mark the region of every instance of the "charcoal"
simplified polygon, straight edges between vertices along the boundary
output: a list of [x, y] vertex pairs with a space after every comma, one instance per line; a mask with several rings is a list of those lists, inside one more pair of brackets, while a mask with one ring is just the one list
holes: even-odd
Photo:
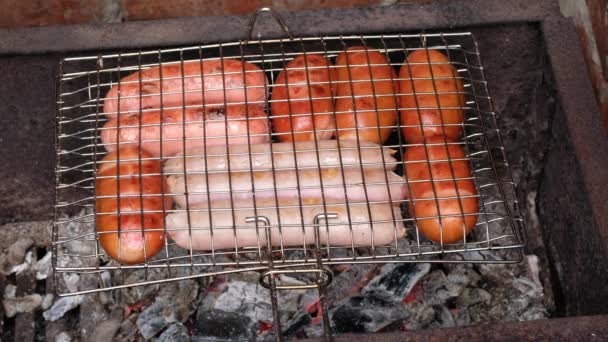
[[54, 342], [71, 342], [72, 340], [72, 339], [71, 335], [66, 332], [61, 332], [61, 333], [55, 336]]
[[381, 274], [375, 277], [366, 287], [362, 289], [361, 294], [365, 296], [370, 296], [378, 298], [391, 302], [400, 302], [408, 295], [411, 290], [422, 277], [430, 271], [430, 264], [424, 263], [406, 263], [404, 264], [387, 264], [382, 267]]
[[511, 311], [512, 312], [520, 312], [524, 310], [528, 307], [530, 303], [529, 299], [523, 296], [522, 297], [514, 298], [507, 306], [507, 310]]
[[13, 268], [17, 266], [23, 262], [28, 251], [34, 244], [34, 240], [28, 237], [20, 237], [17, 241], [10, 245], [5, 253], [0, 254], [0, 272], [6, 275], [12, 274], [15, 270]]
[[[98, 333], [93, 333], [99, 328], [101, 324], [107, 321], [112, 321], [109, 313], [99, 301], [97, 295], [86, 295], [84, 298], [80, 306], [79, 314], [80, 320], [80, 331], [82, 336], [92, 336], [101, 335]], [[119, 316], [120, 315], [116, 315], [118, 320]], [[119, 318], [123, 318], [121, 314]]]
[[183, 325], [179, 323], [171, 324], [154, 342], [186, 342], [190, 341], [190, 337], [189, 337], [187, 328]]
[[33, 262], [33, 254], [31, 250], [26, 253], [24, 258], [23, 259], [23, 263], [13, 266], [9, 273], [10, 274], [14, 273], [14, 274], [18, 275], [29, 270], [30, 269]]
[[282, 332], [284, 336], [293, 336], [298, 332], [304, 329], [312, 323], [312, 318], [307, 312], [303, 311], [299, 311], [293, 316], [283, 326], [283, 332]]
[[253, 321], [265, 321], [269, 322], [273, 320], [271, 302], [269, 292], [267, 289], [256, 283], [245, 282], [241, 281], [230, 281], [224, 291], [216, 300], [213, 307], [216, 309], [228, 312], [241, 311]]
[[413, 313], [411, 317], [406, 321], [404, 325], [405, 329], [410, 331], [422, 329], [428, 327], [433, 321], [435, 317], [435, 311], [433, 307], [425, 304], [417, 305], [413, 307], [408, 305], [408, 310]]
[[65, 286], [69, 292], [77, 292], [79, 287], [80, 279], [80, 275], [75, 273], [63, 273], [63, 279]]
[[363, 288], [368, 285], [375, 273], [377, 273], [380, 266], [376, 264], [356, 264], [350, 266], [345, 270], [336, 276], [334, 278], [331, 284], [327, 288], [326, 296], [328, 300], [328, 307], [350, 296], [358, 294], [361, 290]]
[[132, 314], [125, 319], [121, 324], [117, 334], [114, 338], [114, 341], [120, 342], [135, 341], [136, 337], [138, 331], [136, 323], [137, 317], [138, 319], [138, 314]]
[[451, 298], [457, 297], [461, 293], [464, 287], [457, 286], [460, 284], [453, 285], [449, 283], [448, 278], [442, 270], [435, 270], [423, 279], [423, 283], [425, 300], [428, 304], [433, 305], [446, 303]]
[[478, 288], [465, 288], [462, 292], [460, 296], [456, 298], [456, 305], [459, 307], [466, 307], [480, 303], [482, 303], [489, 306], [492, 300], [492, 295], [484, 289]]
[[256, 322], [252, 321], [244, 312], [235, 311], [229, 312], [218, 309], [200, 308], [198, 314], [193, 338], [192, 341], [245, 341], [253, 339], [256, 335]]
[[7, 284], [4, 290], [4, 298], [15, 298], [16, 294], [17, 288], [15, 285], [11, 284]]
[[519, 277], [514, 279], [512, 283], [514, 288], [520, 292], [528, 297], [532, 298], [538, 296], [542, 296], [543, 292], [542, 286], [531, 280], [525, 277]]
[[[218, 295], [211, 307], [228, 312], [239, 311], [246, 315], [253, 321], [271, 322], [273, 321], [271, 300], [269, 291], [258, 283], [256, 277], [254, 282], [237, 280], [233, 280], [226, 283], [222, 293]], [[300, 296], [307, 291], [299, 290], [294, 290], [290, 291], [278, 291], [278, 302], [281, 309], [280, 314], [281, 321], [287, 321], [294, 314], [297, 309]], [[294, 283], [296, 279], [282, 275], [279, 280], [285, 283]]]
[[189, 318], [196, 308], [196, 302], [199, 292], [199, 287], [197, 282], [190, 280], [188, 281], [181, 281], [177, 283], [177, 289], [171, 297], [171, 299], [163, 311], [163, 317], [167, 323], [183, 322]]
[[[145, 286], [139, 286], [127, 288], [121, 291], [123, 303], [125, 305], [132, 305], [139, 302], [143, 301], [147, 299], [152, 299], [160, 289], [160, 285], [156, 284], [155, 285]], [[143, 272], [134, 272], [125, 277], [124, 283], [134, 283], [143, 281]], [[123, 283], [121, 281], [117, 283]]]
[[51, 274], [52, 270], [51, 260], [52, 254], [51, 252], [47, 252], [42, 259], [39, 260], [34, 264], [33, 268], [36, 272], [36, 279], [39, 280], [43, 280], [45, 279]]
[[143, 310], [137, 319], [136, 323], [138, 329], [140, 333], [144, 338], [149, 339], [155, 336], [165, 328], [169, 323], [164, 319], [163, 314], [163, 310], [166, 304], [166, 302], [162, 300], [156, 300], [154, 303]]
[[[102, 291], [97, 294], [99, 303], [105, 306], [110, 306], [114, 304], [115, 300], [111, 291]], [[100, 287], [107, 288], [111, 286], [111, 275], [109, 271], [104, 271], [99, 273], [99, 277]]]
[[432, 307], [434, 314], [433, 318], [433, 323], [431, 323], [430, 327], [444, 328], [455, 327], [456, 325], [452, 314], [445, 305], [433, 305]]
[[39, 307], [42, 303], [43, 299], [39, 294], [33, 294], [20, 297], [8, 298], [4, 298], [2, 301], [4, 311], [4, 315], [9, 318], [13, 317], [19, 313], [27, 313], [32, 312]]
[[467, 309], [462, 309], [452, 310], [451, 313], [452, 313], [455, 324], [460, 327], [468, 326], [472, 324], [472, 319], [470, 315], [470, 311], [467, 307]]
[[387, 301], [381, 298], [369, 296], [355, 296], [350, 298], [335, 309], [330, 311], [332, 326], [335, 333], [366, 333], [377, 332], [396, 321], [406, 319], [410, 314], [399, 302]]
[[44, 311], [43, 315], [46, 320], [51, 321], [55, 321], [60, 318], [66, 313], [71, 310], [77, 307], [83, 302], [84, 296], [82, 295], [76, 295], [72, 296], [62, 297], [54, 302], [52, 306], [48, 310]]
[[101, 322], [97, 325], [93, 332], [87, 340], [87, 342], [97, 342], [112, 341], [114, 337], [118, 331], [121, 325], [122, 320], [117, 318], [113, 318]]
[[48, 293], [43, 297], [43, 299], [41, 304], [41, 308], [42, 310], [46, 310], [49, 308], [50, 308], [53, 303], [54, 299], [54, 297], [52, 294]]

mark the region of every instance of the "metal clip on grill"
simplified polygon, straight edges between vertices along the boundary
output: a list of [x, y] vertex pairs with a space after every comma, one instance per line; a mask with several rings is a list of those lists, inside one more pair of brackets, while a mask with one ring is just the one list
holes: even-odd
[[[276, 290], [318, 287], [322, 294], [333, 278], [329, 266], [350, 263], [415, 262], [459, 262], [504, 263], [522, 260], [523, 228], [513, 184], [474, 37], [468, 32], [409, 34], [294, 37], [276, 12], [263, 8], [251, 17], [248, 40], [188, 47], [65, 58], [61, 63], [57, 99], [57, 192], [53, 263], [56, 275], [65, 272], [122, 275], [122, 284], [73, 289], [66, 294], [85, 293], [182, 279], [250, 271], [261, 272], [260, 283], [271, 290], [276, 310]], [[252, 39], [257, 14], [269, 10], [289, 38], [277, 39]], [[310, 284], [282, 284], [280, 275], [311, 272], [317, 281]], [[468, 252], [503, 249], [505, 257], [500, 260], [470, 260]], [[342, 56], [347, 47], [354, 53], [364, 53], [362, 61]], [[142, 272], [144, 281], [130, 281], [133, 272]], [[375, 70], [392, 70], [376, 78]], [[315, 58], [337, 63], [314, 63]], [[299, 90], [308, 95], [295, 97]], [[439, 52], [446, 60], [435, 59]], [[370, 78], [361, 77], [368, 69]]]

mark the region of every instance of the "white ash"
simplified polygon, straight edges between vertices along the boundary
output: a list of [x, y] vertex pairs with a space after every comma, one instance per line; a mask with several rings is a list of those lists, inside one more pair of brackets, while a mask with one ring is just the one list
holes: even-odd
[[56, 336], [55, 337], [54, 342], [70, 342], [72, 341], [72, 337], [66, 332], [62, 332]]
[[52, 306], [47, 310], [42, 313], [46, 321], [55, 321], [64, 316], [65, 313], [77, 307], [82, 303], [84, 295], [76, 295], [72, 296], [62, 297], [54, 302]]
[[52, 271], [52, 263], [51, 265], [52, 254], [51, 252], [47, 252], [42, 259], [38, 260], [34, 265], [33, 268], [35, 272], [36, 270], [36, 279], [39, 280], [43, 280], [47, 278], [51, 273]]
[[41, 309], [44, 310], [46, 310], [52, 306], [54, 300], [54, 296], [52, 294], [48, 293], [43, 297], [43, 299], [41, 305]]
[[[543, 301], [543, 287], [538, 276], [539, 268], [538, 258], [530, 255], [523, 264], [432, 264], [340, 265], [332, 267], [336, 276], [328, 289], [329, 314], [334, 328], [341, 332], [372, 332], [405, 329], [411, 330], [438, 327], [463, 326], [488, 322], [543, 318], [547, 316]], [[251, 339], [265, 340], [274, 337], [267, 329], [273, 322], [270, 292], [258, 283], [258, 273], [247, 273], [142, 286], [91, 296], [91, 303], [75, 297], [61, 298], [43, 313], [46, 320], [57, 319], [81, 304], [80, 324], [85, 331], [77, 332], [82, 336], [88, 335], [108, 317], [110, 308], [119, 308], [129, 314], [122, 319], [114, 340], [131, 341], [141, 337], [160, 341], [179, 340], [187, 331], [194, 330], [192, 340]], [[99, 288], [201, 274], [211, 271], [208, 267], [191, 267], [187, 264], [183, 267], [111, 270], [92, 275], [81, 273], [62, 273], [59, 278], [63, 289], [72, 292], [93, 288]], [[278, 292], [279, 312], [284, 329], [289, 329], [289, 336], [300, 335], [315, 337], [322, 333], [321, 319], [313, 312], [318, 300], [316, 290]], [[58, 264], [65, 267], [96, 266], [102, 261], [105, 265], [119, 265], [114, 261], [103, 257], [98, 260], [67, 255], [90, 255], [95, 253], [95, 244], [91, 237], [64, 243], [59, 246]], [[508, 251], [478, 251], [463, 254], [449, 253], [441, 257], [447, 261], [500, 261], [506, 258]], [[93, 223], [74, 221], [63, 228], [63, 236], [79, 236], [93, 233]], [[287, 283], [308, 283], [315, 278], [308, 273], [291, 277], [283, 275], [276, 280]], [[43, 280], [51, 256], [48, 254], [32, 266]], [[415, 251], [416, 242], [406, 239], [399, 239], [399, 253]], [[186, 256], [178, 262], [190, 263], [187, 252], [173, 245], [168, 248], [171, 257]], [[346, 248], [331, 251], [332, 255], [353, 256]], [[218, 255], [215, 261], [233, 262], [229, 255]], [[295, 259], [304, 257], [301, 253], [288, 253], [284, 258]], [[353, 324], [353, 318], [370, 318], [365, 324]], [[193, 262], [209, 263], [212, 258], [199, 256]], [[497, 224], [493, 229], [510, 229]], [[244, 255], [241, 260], [255, 260]], [[229, 324], [226, 329], [218, 327], [222, 324]]]
[[33, 260], [33, 255], [32, 251], [28, 251], [25, 256], [22, 264], [16, 265], [10, 270], [9, 274], [13, 274], [13, 273], [18, 275], [27, 270], [29, 270], [32, 264]]
[[[11, 274], [17, 271], [22, 270], [28, 267], [27, 265], [21, 265], [25, 262], [27, 264], [26, 255], [31, 247], [32, 247], [35, 241], [28, 237], [20, 237], [17, 241], [11, 244], [4, 253], [0, 254], [0, 273], [7, 275]], [[31, 255], [30, 257], [30, 264], [31, 262]]]
[[135, 322], [138, 316], [137, 314], [131, 314], [130, 316], [125, 318], [121, 324], [117, 334], [114, 339], [114, 341], [135, 341], [138, 334], [138, 330]]
[[78, 291], [78, 288], [80, 280], [80, 275], [76, 273], [63, 273], [63, 279], [65, 286], [69, 292], [73, 293]]
[[10, 318], [14, 316], [19, 313], [25, 313], [32, 312], [36, 309], [39, 308], [42, 303], [42, 297], [38, 294], [25, 295], [27, 296], [18, 297], [6, 298], [2, 300], [2, 304], [4, 309], [4, 315]]
[[[92, 294], [94, 295], [85, 295], [80, 304], [79, 316], [80, 322], [79, 327], [81, 336], [91, 336], [100, 326], [104, 322], [111, 320], [110, 314], [99, 300], [98, 295]], [[122, 315], [120, 315], [121, 319]]]
[[182, 281], [169, 283], [164, 286], [156, 293], [154, 302], [143, 310], [135, 322], [140, 333], [144, 338], [149, 339], [155, 336], [172, 323], [181, 323], [187, 320], [193, 313], [197, 307], [199, 295], [199, 287], [197, 282], [193, 280]]
[[17, 289], [15, 285], [11, 284], [7, 284], [4, 290], [4, 298], [6, 299], [15, 298]]
[[87, 340], [87, 342], [98, 342], [113, 341], [116, 334], [121, 326], [122, 320], [118, 319], [109, 319], [99, 323], [95, 328], [90, 336]]
[[531, 279], [535, 284], [538, 287], [542, 289], [542, 283], [540, 279], [540, 262], [538, 256], [534, 255], [526, 255], [527, 268], [527, 272], [529, 275]]

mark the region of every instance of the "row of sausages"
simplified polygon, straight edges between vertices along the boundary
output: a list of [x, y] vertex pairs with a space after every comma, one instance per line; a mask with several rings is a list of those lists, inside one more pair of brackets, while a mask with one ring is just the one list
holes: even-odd
[[[457, 140], [462, 130], [463, 86], [444, 54], [431, 50], [422, 50], [411, 53], [399, 73], [400, 82], [384, 54], [354, 46], [336, 58], [337, 69], [323, 56], [311, 55], [294, 58], [275, 80], [271, 98], [272, 127], [278, 139], [285, 142], [318, 140], [316, 147], [327, 157], [319, 159], [318, 154], [297, 156], [298, 166], [314, 160], [311, 170], [294, 170], [295, 165], [286, 166], [286, 171], [261, 171], [232, 175], [217, 169], [221, 165], [240, 165], [238, 159], [211, 149], [225, 149], [225, 145], [240, 145], [250, 153], [257, 148], [267, 151], [272, 130], [264, 109], [268, 88], [265, 75], [257, 66], [236, 60], [187, 62], [144, 70], [126, 77], [109, 91], [104, 102], [104, 110], [109, 120], [102, 130], [102, 140], [109, 153], [98, 170], [96, 187], [97, 213], [97, 226], [100, 233], [101, 244], [109, 255], [123, 263], [138, 263], [150, 258], [162, 249], [167, 234], [179, 245], [186, 248], [205, 250], [230, 247], [255, 245], [260, 233], [244, 230], [216, 229], [214, 236], [211, 227], [233, 227], [256, 212], [286, 227], [307, 224], [319, 213], [327, 211], [339, 212], [338, 221], [320, 236], [322, 243], [341, 245], [386, 244], [404, 233], [400, 211], [389, 203], [398, 204], [406, 194], [420, 231], [433, 241], [446, 243], [459, 241], [476, 222], [477, 200], [467, 161], [459, 145], [444, 142]], [[427, 143], [408, 148], [405, 155], [407, 183], [392, 172], [397, 161], [377, 144], [385, 142], [398, 122], [397, 97], [403, 134], [408, 143]], [[285, 246], [314, 242], [313, 230], [273, 229], [274, 240]], [[331, 139], [336, 132], [342, 145], [351, 145], [340, 153], [354, 160], [337, 160], [326, 151], [338, 151], [335, 146], [323, 150], [324, 139]], [[184, 164], [180, 158], [168, 159], [162, 176], [159, 155], [164, 159], [185, 151], [203, 156]], [[163, 214], [171, 209], [173, 199], [180, 208], [225, 208], [219, 211], [201, 210]], [[262, 168], [277, 167], [272, 153], [262, 155], [273, 160], [259, 163]], [[240, 158], [244, 172], [253, 166], [248, 158]], [[279, 144], [269, 150], [290, 149], [291, 143]], [[303, 198], [308, 206], [298, 210]], [[364, 157], [366, 148], [375, 151]], [[365, 168], [345, 168], [364, 164]], [[164, 193], [189, 195], [168, 196]], [[322, 160], [334, 160], [324, 165]]]
[[100, 161], [96, 179], [97, 227], [101, 244], [108, 254], [123, 263], [139, 263], [152, 257], [163, 248], [166, 235], [183, 248], [195, 250], [212, 250], [248, 247], [264, 244], [265, 233], [247, 221], [247, 217], [266, 216], [272, 224], [272, 242], [286, 247], [315, 243], [314, 219], [317, 215], [327, 212], [338, 214], [319, 233], [320, 243], [338, 246], [385, 245], [405, 234], [399, 206], [405, 195], [405, 180], [393, 172], [398, 162], [394, 155], [395, 151], [370, 142], [343, 141], [339, 148], [336, 140], [291, 142], [228, 146], [209, 146], [205, 151], [193, 150], [186, 156], [178, 156], [166, 160], [163, 167], [159, 158], [133, 146], [123, 147], [108, 154]]
[[[356, 139], [378, 143], [384, 143], [399, 122], [404, 139], [410, 143], [420, 143], [429, 137], [442, 136], [457, 140], [462, 131], [462, 108], [465, 104], [462, 82], [445, 54], [434, 50], [420, 50], [412, 52], [399, 71], [399, 78], [383, 53], [353, 46], [337, 56], [335, 66], [322, 55], [302, 55], [291, 60], [273, 83], [271, 99], [272, 129], [279, 141], [330, 139], [336, 134], [340, 139]], [[104, 112], [109, 120], [101, 130], [102, 143], [110, 152], [118, 146], [137, 145], [156, 156], [170, 156], [196, 147], [218, 145], [268, 142], [271, 137], [271, 126], [265, 111], [269, 86], [264, 72], [253, 64], [230, 59], [193, 61], [150, 68], [127, 76], [109, 90], [104, 101]]]

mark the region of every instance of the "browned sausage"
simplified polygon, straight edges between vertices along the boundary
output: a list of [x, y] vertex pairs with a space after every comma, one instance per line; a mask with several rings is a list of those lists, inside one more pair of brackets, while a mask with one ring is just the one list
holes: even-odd
[[[108, 255], [119, 262], [125, 264], [134, 264], [143, 262], [155, 256], [164, 246], [163, 197], [161, 193], [163, 181], [160, 176], [161, 164], [159, 160], [153, 160], [149, 154], [132, 147], [126, 147], [119, 150], [119, 160], [116, 152], [110, 153], [103, 158], [98, 169], [95, 189], [96, 197], [96, 228], [101, 245]], [[171, 197], [165, 197], [164, 209], [171, 209]], [[141, 168], [139, 159], [141, 158]], [[120, 228], [120, 238], [118, 233]]]
[[[252, 144], [268, 142], [270, 138], [270, 125], [266, 113], [260, 108], [256, 106], [233, 105], [228, 107], [205, 108], [176, 109], [160, 111], [145, 112], [141, 114], [121, 115], [118, 120], [113, 119], [107, 122], [101, 131], [102, 142], [108, 151], [115, 150], [118, 137], [119, 146], [139, 146], [141, 138], [141, 148], [155, 156], [161, 156], [161, 132], [160, 127], [162, 122], [162, 152], [163, 158], [187, 151], [205, 146], [224, 145]], [[116, 128], [119, 119], [119, 135]]]
[[[405, 172], [409, 187], [409, 192], [407, 196], [410, 200], [410, 209], [414, 214], [419, 231], [432, 241], [447, 243], [454, 243], [459, 241], [473, 229], [477, 220], [478, 202], [475, 186], [471, 178], [469, 163], [461, 147], [455, 144], [446, 144], [444, 138], [440, 137], [427, 138], [428, 146], [412, 146], [407, 149], [405, 155]], [[450, 165], [448, 158], [452, 160]]]
[[[161, 109], [161, 99], [163, 108], [173, 107], [186, 105], [205, 104], [209, 106], [223, 106], [227, 104], [244, 104], [246, 99], [248, 104], [253, 104], [264, 108], [267, 96], [267, 79], [263, 71], [255, 65], [234, 59], [224, 59], [223, 63], [219, 60], [188, 61], [183, 63], [183, 71], [181, 63], [162, 64], [162, 69], [158, 66], [134, 73], [122, 78], [119, 85], [114, 85], [108, 92], [104, 101], [104, 113], [110, 118], [115, 117], [118, 110], [122, 113], [136, 111], [143, 109]], [[118, 99], [120, 95], [120, 109]], [[201, 64], [203, 72], [201, 77]]]
[[[339, 130], [338, 134], [341, 139], [356, 139], [358, 133], [359, 139], [381, 144], [386, 141], [397, 121], [397, 107], [394, 95], [399, 92], [399, 85], [397, 81], [390, 81], [396, 78], [395, 71], [389, 64], [384, 54], [377, 51], [368, 50], [364, 47], [352, 47], [338, 55], [336, 63], [338, 74], [337, 100], [335, 104], [336, 112], [336, 124]], [[358, 131], [354, 130], [358, 126]]]
[[286, 65], [286, 70], [281, 71], [274, 84], [271, 98], [272, 122], [274, 130], [280, 141], [292, 141], [292, 130], [294, 134], [293, 140], [300, 141], [314, 140], [315, 136], [318, 140], [331, 139], [334, 133], [335, 123], [334, 119], [332, 93], [330, 81], [336, 81], [335, 69], [329, 69], [330, 62], [324, 57], [320, 55], [303, 55], [295, 58]]
[[465, 104], [464, 90], [462, 80], [458, 78], [458, 73], [447, 57], [442, 53], [435, 50], [418, 50], [409, 54], [407, 62], [403, 64], [400, 70], [400, 88], [403, 95], [400, 98], [400, 121], [402, 128], [402, 133], [407, 141], [411, 143], [420, 143], [426, 138], [437, 136], [445, 136], [451, 139], [456, 139], [461, 135], [463, 120], [463, 108]]

